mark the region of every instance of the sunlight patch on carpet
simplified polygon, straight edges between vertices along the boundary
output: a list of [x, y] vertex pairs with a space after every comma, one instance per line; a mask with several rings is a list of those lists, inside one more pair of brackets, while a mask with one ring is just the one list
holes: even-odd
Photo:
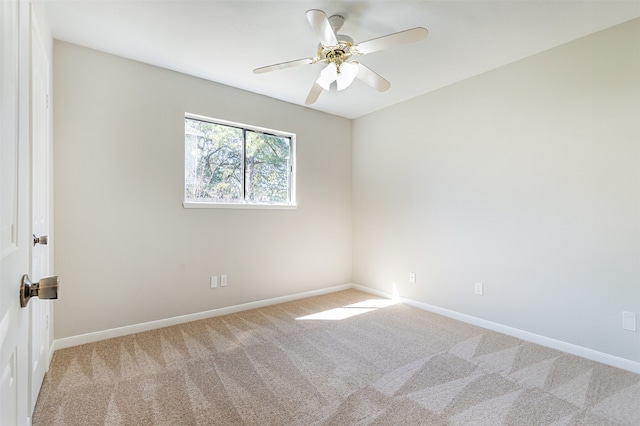
[[345, 319], [393, 305], [400, 302], [387, 299], [372, 299], [360, 302], [328, 310], [296, 318], [296, 320], [328, 320], [332, 321]]

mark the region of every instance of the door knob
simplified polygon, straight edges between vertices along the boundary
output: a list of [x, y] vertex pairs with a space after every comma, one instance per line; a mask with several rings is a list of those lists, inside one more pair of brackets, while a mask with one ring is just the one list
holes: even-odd
[[47, 236], [43, 236], [37, 237], [34, 233], [33, 236], [33, 246], [37, 245], [35, 244], [47, 245], [48, 243], [48, 238]]
[[26, 307], [30, 298], [35, 297], [42, 299], [57, 299], [59, 280], [58, 276], [47, 277], [40, 279], [35, 285], [31, 282], [27, 274], [22, 277], [20, 289], [20, 304], [22, 308]]

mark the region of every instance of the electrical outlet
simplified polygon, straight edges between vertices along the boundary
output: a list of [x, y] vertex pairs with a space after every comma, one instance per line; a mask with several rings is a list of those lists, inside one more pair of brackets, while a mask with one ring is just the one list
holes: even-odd
[[474, 286], [476, 296], [477, 295], [483, 295], [483, 283], [481, 282], [476, 282]]
[[210, 287], [213, 289], [218, 287], [218, 277], [216, 276], [211, 276], [210, 281]]
[[220, 284], [222, 288], [223, 287], [227, 286], [227, 275], [221, 275], [221, 280]]
[[409, 275], [409, 283], [414, 284], [416, 283], [416, 273], [414, 272], [410, 272]]
[[634, 312], [630, 312], [624, 311], [622, 312], [623, 322], [623, 329], [634, 332], [637, 331], [636, 320], [636, 313]]

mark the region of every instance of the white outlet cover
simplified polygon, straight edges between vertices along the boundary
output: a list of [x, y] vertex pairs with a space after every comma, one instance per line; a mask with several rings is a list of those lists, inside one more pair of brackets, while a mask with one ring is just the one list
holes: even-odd
[[218, 286], [218, 277], [216, 276], [211, 276], [210, 283], [210, 287], [213, 288], [217, 288]]
[[409, 275], [409, 282], [412, 283], [416, 283], [416, 274], [415, 272], [411, 272]]
[[634, 332], [637, 331], [636, 319], [636, 315], [635, 312], [631, 312], [623, 311], [622, 315], [623, 319], [623, 329]]
[[477, 295], [483, 295], [483, 286], [482, 282], [476, 282], [474, 286], [476, 296]]
[[221, 275], [221, 279], [220, 283], [221, 287], [227, 286], [227, 275]]

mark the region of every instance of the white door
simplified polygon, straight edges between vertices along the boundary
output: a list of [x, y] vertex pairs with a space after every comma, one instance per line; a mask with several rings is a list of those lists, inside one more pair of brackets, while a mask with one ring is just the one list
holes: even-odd
[[31, 226], [29, 177], [30, 163], [29, 143], [30, 123], [30, 57], [30, 3], [14, 0], [1, 0], [0, 5], [0, 230], [0, 425], [27, 425], [29, 421], [28, 406], [28, 320], [28, 310], [20, 308], [19, 297], [19, 288], [22, 275], [28, 272], [30, 251], [30, 230]]
[[[31, 97], [32, 113], [32, 186], [32, 232], [36, 237], [49, 236], [49, 208], [50, 204], [49, 167], [50, 162], [49, 139], [49, 64], [42, 41], [34, 23], [32, 35], [32, 93]], [[37, 399], [48, 365], [50, 322], [51, 301], [34, 298], [29, 302], [30, 316], [30, 391], [30, 414], [33, 413]], [[31, 257], [31, 269], [30, 278], [34, 283], [50, 274], [49, 254], [50, 249], [48, 244], [36, 244], [32, 246]]]

